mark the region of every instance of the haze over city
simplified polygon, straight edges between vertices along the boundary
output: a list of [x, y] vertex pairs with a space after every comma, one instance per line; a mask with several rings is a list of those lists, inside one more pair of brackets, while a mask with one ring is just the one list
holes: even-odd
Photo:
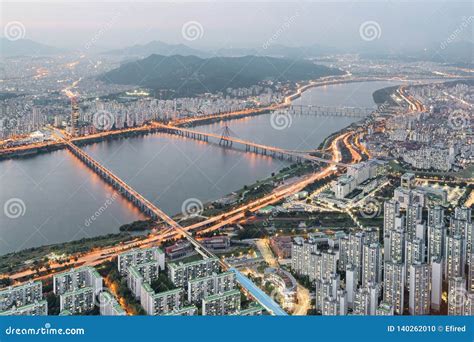
[[[282, 31], [274, 43], [292, 46], [319, 44], [342, 49], [386, 49], [399, 52], [404, 49], [425, 48], [449, 37], [463, 19], [473, 14], [472, 1], [295, 1], [284, 2], [210, 1], [174, 1], [170, 2], [152, 1], [76, 1], [72, 2], [52, 1], [5, 1], [2, 7], [2, 21], [7, 22], [15, 20], [22, 22], [26, 29], [26, 38], [61, 48], [78, 49], [100, 33], [94, 48], [99, 49], [121, 48], [136, 44], [143, 44], [153, 40], [159, 40], [169, 43], [187, 43], [195, 47], [212, 49], [228, 47], [259, 47], [279, 30]], [[378, 22], [382, 29], [382, 33], [376, 44], [367, 44], [359, 39], [359, 25], [370, 20]], [[191, 42], [183, 38], [181, 33], [182, 25], [189, 21], [198, 21], [203, 27], [202, 39]], [[468, 29], [458, 35], [457, 40], [473, 41]]]

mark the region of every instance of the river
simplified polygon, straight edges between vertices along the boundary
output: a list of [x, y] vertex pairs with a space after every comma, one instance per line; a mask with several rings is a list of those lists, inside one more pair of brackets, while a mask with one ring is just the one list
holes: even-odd
[[[145, 218], [140, 212], [120, 196], [116, 196], [114, 190], [67, 151], [61, 150], [24, 159], [0, 161], [0, 203], [4, 209], [7, 204], [18, 203], [19, 212], [0, 211], [0, 255], [32, 247], [118, 232], [119, 225]], [[203, 202], [214, 200], [265, 177], [287, 165], [288, 162], [267, 157], [223, 148], [212, 144], [164, 134], [149, 134], [151, 135], [102, 142], [86, 146], [84, 150], [89, 153], [151, 201], [171, 215], [180, 211], [184, 201], [192, 197]], [[194, 129], [210, 132], [222, 132], [226, 124], [236, 137], [282, 148], [305, 150], [314, 149], [330, 134], [339, 130], [354, 122], [357, 118], [332, 117], [294, 116], [284, 129], [275, 129], [270, 114], [201, 126]], [[366, 82], [335, 85], [309, 89], [294, 103], [327, 106], [340, 106], [369, 107], [373, 106], [372, 94], [375, 90], [396, 84], [391, 82]]]

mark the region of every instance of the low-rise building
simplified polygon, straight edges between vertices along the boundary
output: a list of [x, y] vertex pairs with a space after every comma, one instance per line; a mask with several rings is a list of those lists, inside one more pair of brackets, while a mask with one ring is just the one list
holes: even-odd
[[206, 248], [214, 250], [224, 250], [229, 248], [230, 246], [230, 239], [229, 237], [225, 235], [220, 235], [222, 236], [215, 236], [207, 238], [202, 238], [201, 242]]
[[165, 253], [167, 257], [171, 260], [175, 260], [176, 259], [185, 257], [193, 253], [194, 253], [194, 248], [191, 243], [185, 240], [184, 240], [176, 242], [174, 245], [165, 248]]
[[270, 240], [270, 246], [273, 252], [281, 259], [287, 259], [291, 257], [292, 243], [292, 238], [289, 236], [273, 236]]
[[290, 310], [293, 309], [297, 299], [297, 283], [295, 278], [288, 272], [282, 269], [268, 268], [265, 271], [265, 280], [273, 284], [282, 298], [283, 307]]

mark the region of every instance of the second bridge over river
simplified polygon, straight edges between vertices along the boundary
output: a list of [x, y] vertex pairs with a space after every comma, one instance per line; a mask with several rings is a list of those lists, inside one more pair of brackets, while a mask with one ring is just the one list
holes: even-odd
[[247, 296], [252, 298], [259, 303], [272, 315], [288, 315], [275, 301], [261, 290], [246, 277], [234, 268], [223, 259], [218, 258], [215, 254], [196, 240], [190, 232], [189, 232], [176, 221], [135, 190], [123, 180], [73, 143], [68, 139], [63, 137], [60, 131], [53, 131], [55, 137], [66, 145], [69, 151], [82, 161], [105, 181], [112, 186], [145, 214], [154, 220], [160, 220], [166, 224], [168, 228], [162, 228], [163, 232], [175, 231], [178, 237], [181, 235], [189, 241], [203, 258], [213, 258], [218, 260], [221, 266], [223, 271], [231, 271], [235, 273], [237, 281], [242, 286], [242, 290]]
[[241, 150], [248, 152], [252, 152], [281, 159], [286, 159], [290, 161], [301, 162], [306, 160], [308, 161], [329, 164], [333, 164], [339, 166], [346, 167], [349, 165], [347, 164], [335, 161], [326, 151], [315, 150], [310, 153], [318, 153], [324, 156], [327, 154], [328, 158], [319, 157], [312, 155], [306, 151], [300, 151], [285, 149], [277, 147], [265, 145], [230, 136], [229, 128], [226, 126], [222, 134], [218, 134], [198, 131], [159, 123], [153, 123], [154, 127], [159, 131], [189, 138], [208, 142], [212, 141], [220, 146], [229, 148], [230, 147], [241, 146]]

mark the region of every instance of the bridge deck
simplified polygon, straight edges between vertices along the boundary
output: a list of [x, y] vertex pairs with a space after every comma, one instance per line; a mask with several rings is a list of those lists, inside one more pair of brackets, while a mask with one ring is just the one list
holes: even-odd
[[261, 304], [264, 308], [272, 314], [278, 316], [284, 316], [288, 315], [274, 300], [258, 287], [254, 283], [235, 268], [230, 268], [229, 270], [235, 273], [237, 281]]
[[159, 123], [154, 123], [155, 127], [160, 128], [168, 132], [172, 133], [177, 134], [178, 132], [187, 134], [193, 136], [201, 136], [215, 139], [219, 141], [227, 141], [227, 142], [240, 144], [244, 146], [248, 146], [263, 151], [268, 151], [272, 153], [291, 156], [293, 157], [311, 161], [316, 162], [320, 162], [328, 164], [333, 164], [339, 166], [348, 167], [349, 165], [344, 163], [338, 162], [331, 159], [326, 159], [310, 155], [304, 152], [299, 152], [261, 144], [232, 137], [224, 136], [212, 133], [202, 132], [185, 128], [161, 124]]
[[[197, 252], [206, 258], [213, 257], [218, 258], [215, 254], [210, 251], [200, 243], [187, 231], [179, 224], [152, 203], [146, 199], [137, 192], [112, 172], [103, 166], [81, 149], [68, 140], [61, 138], [67, 145], [71, 152], [79, 156], [85, 161], [86, 160], [99, 170], [105, 174], [131, 194], [137, 198], [149, 208], [153, 212], [173, 229], [176, 230], [184, 236], [187, 240], [193, 244]], [[247, 278], [224, 261], [219, 258], [221, 266], [225, 270], [232, 270], [236, 273], [237, 281], [264, 307], [273, 315], [280, 315], [287, 314], [275, 302]]]

